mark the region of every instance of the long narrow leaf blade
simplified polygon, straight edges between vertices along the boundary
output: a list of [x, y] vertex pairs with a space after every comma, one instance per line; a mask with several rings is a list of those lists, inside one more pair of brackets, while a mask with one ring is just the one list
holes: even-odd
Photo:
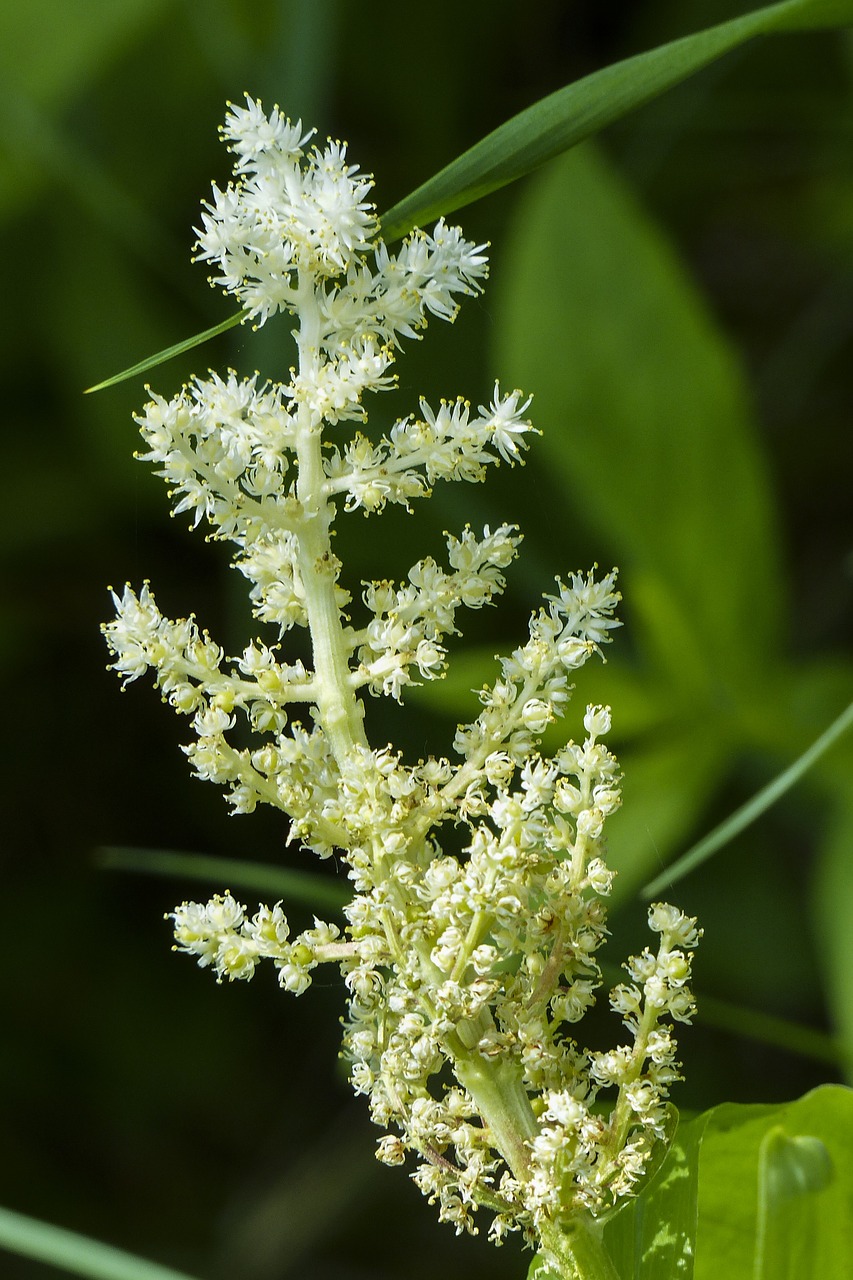
[[790, 766], [657, 877], [645, 886], [642, 892], [645, 897], [650, 898], [669, 887], [716, 853], [750, 825], [796, 784], [813, 765], [853, 724], [853, 704], [852, 702], [818, 739]]
[[129, 368], [85, 390], [83, 394], [89, 394], [106, 389], [144, 373], [224, 333], [240, 324], [245, 317], [245, 313], [241, 311], [215, 326], [148, 357]]
[[66, 1272], [92, 1280], [193, 1280], [186, 1274], [131, 1254], [88, 1237], [4, 1208], [0, 1208], [0, 1248], [60, 1268]]
[[[470, 203], [532, 171], [541, 164], [662, 93], [751, 38], [775, 31], [804, 30], [853, 23], [853, 0], [786, 0], [615, 64], [555, 92], [509, 120], [383, 214], [381, 220], [385, 241], [397, 239], [415, 226]], [[85, 394], [97, 392], [144, 373], [232, 328], [244, 318], [241, 312], [226, 321], [164, 350], [85, 390]]]
[[99, 849], [97, 856], [99, 864], [106, 869], [134, 872], [174, 878], [187, 878], [208, 882], [220, 889], [226, 886], [274, 896], [290, 903], [301, 903], [312, 909], [323, 908], [340, 911], [351, 896], [344, 885], [338, 885], [325, 876], [293, 869], [275, 867], [260, 863], [173, 851], [112, 846]]
[[802, 30], [853, 23], [853, 0], [786, 0], [680, 39], [602, 69], [551, 94], [507, 121], [382, 215], [383, 237], [390, 242], [417, 226], [462, 207], [518, 179], [550, 159], [657, 96], [755, 36], [789, 30]]

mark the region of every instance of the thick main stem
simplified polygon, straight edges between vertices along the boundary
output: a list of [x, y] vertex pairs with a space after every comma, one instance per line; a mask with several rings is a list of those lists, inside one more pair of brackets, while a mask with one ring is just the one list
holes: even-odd
[[[298, 536], [298, 561], [313, 651], [317, 713], [339, 767], [343, 769], [357, 747], [368, 747], [361, 704], [352, 685], [340, 611], [336, 599], [337, 562], [331, 547], [331, 526], [335, 512], [324, 489], [325, 476], [322, 453], [322, 425], [304, 398], [297, 409], [296, 447], [298, 462], [297, 494], [304, 513]], [[523, 1183], [530, 1177], [530, 1140], [538, 1133], [538, 1125], [517, 1064], [487, 1059], [476, 1047], [487, 1028], [477, 1021], [461, 1025], [448, 1038], [448, 1048], [457, 1077], [471, 1097], [514, 1176]], [[299, 286], [299, 373], [307, 385], [314, 383], [320, 371], [320, 317], [311, 276], [302, 276]], [[577, 1272], [578, 1280], [605, 1280], [605, 1272]], [[431, 967], [427, 953], [422, 958], [425, 967]]]
[[552, 1275], [557, 1276], [562, 1280], [621, 1280], [603, 1242], [601, 1229], [588, 1214], [575, 1216], [564, 1228], [554, 1223], [543, 1226], [541, 1233], [543, 1252]]
[[524, 1183], [530, 1178], [530, 1150], [527, 1144], [538, 1133], [538, 1125], [522, 1080], [521, 1071], [509, 1062], [499, 1062], [483, 1057], [475, 1048], [468, 1050], [461, 1046], [453, 1054], [453, 1067], [457, 1078], [472, 1098], [490, 1131], [494, 1145], [502, 1154], [515, 1178]]
[[[312, 645], [319, 715], [338, 766], [342, 768], [356, 745], [366, 746], [362, 709], [352, 686], [340, 612], [336, 599], [337, 563], [331, 547], [331, 527], [335, 512], [323, 489], [325, 477], [322, 453], [322, 425], [304, 398], [297, 409], [296, 448], [298, 463], [297, 494], [304, 513], [298, 536], [298, 562]], [[299, 282], [299, 376], [310, 386], [320, 370], [320, 314], [314, 292], [313, 277], [304, 274]]]

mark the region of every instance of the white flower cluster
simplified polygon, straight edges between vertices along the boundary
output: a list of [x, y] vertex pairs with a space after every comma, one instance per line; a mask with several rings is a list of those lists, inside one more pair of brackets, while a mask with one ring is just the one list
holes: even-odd
[[278, 971], [280, 986], [296, 994], [301, 994], [311, 983], [310, 972], [320, 962], [344, 958], [351, 953], [351, 946], [335, 942], [341, 936], [338, 927], [315, 919], [315, 928], [299, 934], [291, 943], [289, 926], [279, 902], [272, 909], [263, 905], [251, 920], [247, 917], [245, 908], [228, 892], [217, 895], [207, 904], [185, 903], [166, 918], [174, 920], [175, 948], [196, 956], [201, 967], [212, 966], [219, 982], [226, 976], [230, 980], [251, 979], [259, 959], [271, 959]]
[[[286, 386], [212, 375], [167, 401], [155, 396], [138, 419], [147, 451], [182, 510], [232, 544], [258, 620], [275, 628], [271, 644], [257, 638], [231, 660], [191, 618], [174, 622], [161, 615], [148, 586], [114, 595], [116, 618], [103, 628], [118, 672], [127, 683], [151, 669], [165, 699], [191, 719], [195, 737], [186, 750], [197, 775], [226, 786], [237, 812], [268, 802], [289, 814], [291, 836], [324, 857], [338, 850], [354, 884], [344, 932], [321, 922], [292, 940], [280, 903], [250, 916], [230, 893], [172, 912], [176, 945], [223, 978], [248, 980], [261, 960], [273, 961], [283, 987], [300, 994], [318, 963], [338, 964], [351, 997], [344, 1043], [355, 1091], [368, 1095], [373, 1118], [385, 1131], [377, 1155], [394, 1165], [413, 1152], [421, 1161], [413, 1176], [445, 1220], [474, 1231], [477, 1206], [493, 1210], [492, 1237], [519, 1229], [545, 1247], [567, 1223], [600, 1216], [634, 1190], [666, 1128], [665, 1098], [678, 1073], [671, 1022], [690, 1020], [690, 951], [700, 936], [694, 922], [660, 903], [649, 914], [661, 945], [628, 962], [630, 980], [610, 995], [633, 1040], [606, 1053], [582, 1048], [574, 1030], [596, 998], [612, 873], [605, 864], [604, 826], [620, 802], [618, 764], [603, 742], [611, 727], [608, 707], [588, 707], [582, 736], [546, 758], [539, 750], [543, 731], [566, 711], [574, 672], [609, 639], [618, 598], [614, 574], [572, 574], [531, 617], [527, 641], [501, 662], [497, 679], [480, 692], [481, 712], [454, 736], [454, 756], [406, 764], [395, 750], [369, 744], [360, 692], [401, 698], [408, 683], [440, 677], [460, 607], [485, 607], [501, 590], [520, 538], [510, 525], [447, 537], [448, 569], [426, 557], [410, 569], [406, 583], [362, 583], [363, 622], [355, 626], [345, 610], [359, 607], [340, 581], [342, 566], [332, 550], [332, 525], [340, 510], [371, 512], [427, 495], [437, 480], [481, 481], [491, 464], [519, 462], [531, 428], [520, 392], [499, 393], [476, 413], [461, 399], [403, 418], [376, 444], [360, 431], [329, 440], [328, 429], [365, 416], [364, 392], [387, 389], [399, 338], [416, 336], [430, 315], [452, 320], [459, 295], [475, 292], [487, 269], [483, 250], [440, 222], [431, 235], [416, 230], [393, 257], [379, 238], [369, 179], [357, 173], [338, 142], [305, 154], [303, 129], [251, 100], [228, 114], [224, 134], [237, 158], [234, 181], [205, 208], [198, 253], [259, 323], [285, 309], [296, 317], [298, 364]], [[312, 663], [282, 661], [279, 653], [291, 627], [308, 629]], [[443, 852], [443, 831], [465, 830], [461, 855]], [[248, 747], [230, 741], [239, 713], [253, 737]]]

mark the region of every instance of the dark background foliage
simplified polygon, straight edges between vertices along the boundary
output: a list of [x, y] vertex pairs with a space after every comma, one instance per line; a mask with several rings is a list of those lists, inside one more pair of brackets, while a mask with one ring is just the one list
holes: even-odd
[[[326, 0], [37, 0], [0, 12], [0, 198], [8, 287], [3, 348], [2, 644], [6, 692], [5, 980], [0, 1201], [209, 1278], [352, 1280], [463, 1274], [522, 1275], [515, 1247], [492, 1256], [482, 1241], [455, 1241], [403, 1176], [372, 1161], [373, 1132], [336, 1059], [342, 991], [321, 981], [300, 1001], [279, 995], [271, 975], [223, 989], [171, 951], [163, 913], [199, 886], [102, 870], [95, 851], [117, 843], [305, 865], [274, 812], [229, 821], [220, 795], [191, 781], [178, 748], [183, 729], [140, 682], [121, 697], [96, 628], [109, 611], [105, 585], [151, 578], [167, 613], [195, 612], [231, 652], [246, 643], [246, 610], [222, 552], [169, 519], [161, 483], [132, 461], [140, 380], [85, 399], [80, 389], [229, 314], [189, 258], [199, 201], [229, 167], [215, 134], [227, 100], [248, 91], [350, 143], [351, 157], [376, 175], [378, 204], [387, 207], [492, 128], [540, 96], [607, 63], [739, 12], [724, 0], [512, 4], [505, 0], [412, 8], [378, 0], [370, 8]], [[747, 708], [715, 757], [707, 784], [683, 781], [704, 734], [698, 711], [688, 740], [652, 711], [665, 664], [643, 655], [643, 623], [618, 635], [627, 656], [613, 671], [640, 708], [632, 750], [644, 780], [645, 855], [634, 888], [791, 760], [853, 696], [850, 375], [853, 322], [853, 41], [847, 32], [753, 43], [608, 131], [601, 147], [696, 287], [745, 375], [782, 572], [777, 693]], [[852, 824], [843, 800], [852, 755], [837, 751], [820, 787], [805, 787], [670, 896], [701, 914], [707, 935], [696, 984], [709, 993], [820, 1028], [850, 1030], [844, 927], [853, 893], [842, 870]], [[443, 494], [419, 517], [347, 522], [342, 550], [354, 576], [401, 574], [420, 555], [438, 552], [442, 527], [515, 518], [527, 531], [522, 564], [499, 611], [470, 619], [461, 669], [480, 677], [481, 652], [514, 645], [529, 610], [556, 572], [615, 555], [631, 570], [631, 546], [610, 545], [535, 444], [528, 468], [498, 476], [488, 492]], [[398, 365], [408, 410], [419, 392], [484, 398], [512, 358], [509, 279], [520, 281], [535, 178], [459, 214], [468, 234], [493, 241], [493, 285], [448, 332], [433, 332]], [[676, 1099], [685, 1106], [790, 1098], [839, 1070], [701, 1022], [682, 1036], [688, 1081]], [[254, 335], [242, 329], [153, 373], [151, 383], [169, 395], [194, 368], [232, 366], [281, 376], [290, 362], [286, 322]], [[461, 677], [433, 715], [419, 698], [405, 718], [371, 706], [377, 735], [392, 735], [412, 753], [444, 748], [472, 679]], [[620, 957], [637, 938], [643, 908], [625, 901], [614, 925]], [[643, 502], [661, 520], [683, 481], [677, 466]], [[640, 345], [612, 383], [624, 409], [647, 354]], [[41, 1265], [4, 1256], [2, 1274], [22, 1280], [47, 1274]], [[553, 361], [571, 366], [573, 347], [555, 321]], [[674, 639], [670, 659], [676, 673], [691, 661]], [[748, 550], [736, 592], [750, 595]], [[601, 456], [601, 487], [620, 459]], [[697, 547], [694, 570], [700, 586], [708, 567]], [[708, 467], [725, 477], [724, 451]], [[626, 302], [614, 280], [613, 314]]]

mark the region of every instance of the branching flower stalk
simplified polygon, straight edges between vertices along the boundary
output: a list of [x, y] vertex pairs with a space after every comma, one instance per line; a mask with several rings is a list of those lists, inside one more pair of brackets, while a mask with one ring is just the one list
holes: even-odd
[[[406, 582], [368, 581], [355, 604], [343, 584], [332, 536], [339, 511], [372, 513], [427, 497], [437, 481], [482, 481], [491, 464], [520, 462], [532, 428], [521, 392], [500, 393], [476, 412], [462, 399], [402, 417], [379, 442], [347, 424], [366, 421], [365, 393], [389, 390], [400, 340], [417, 338], [430, 317], [453, 321], [460, 297], [478, 292], [488, 269], [484, 250], [441, 221], [432, 232], [414, 231], [395, 255], [381, 241], [368, 178], [351, 165], [340, 142], [305, 150], [311, 134], [250, 99], [229, 111], [223, 133], [236, 159], [234, 181], [204, 205], [197, 254], [258, 325], [283, 310], [294, 316], [298, 363], [287, 384], [215, 375], [194, 381], [169, 402], [155, 395], [138, 419], [147, 452], [182, 511], [236, 547], [234, 564], [247, 579], [255, 616], [275, 634], [230, 659], [192, 617], [174, 622], [162, 615], [148, 586], [114, 595], [116, 618], [103, 627], [116, 669], [126, 683], [151, 669], [164, 698], [191, 720], [195, 738], [185, 749], [196, 775], [224, 786], [236, 813], [268, 802], [289, 815], [291, 841], [346, 861], [353, 890], [344, 930], [323, 920], [293, 938], [280, 902], [252, 914], [227, 891], [205, 904], [185, 902], [171, 914], [177, 946], [223, 979], [250, 979], [259, 963], [271, 961], [282, 987], [301, 995], [320, 964], [338, 965], [350, 996], [343, 1047], [356, 1093], [368, 1095], [372, 1118], [384, 1131], [376, 1154], [391, 1166], [415, 1157], [414, 1181], [456, 1230], [477, 1231], [478, 1209], [490, 1210], [493, 1241], [519, 1230], [559, 1275], [595, 1280], [614, 1274], [600, 1240], [602, 1221], [636, 1191], [669, 1127], [668, 1091], [679, 1077], [671, 1022], [691, 1020], [690, 953], [700, 935], [695, 922], [664, 903], [649, 910], [657, 947], [627, 961], [628, 980], [609, 995], [632, 1040], [604, 1053], [583, 1048], [574, 1033], [603, 981], [598, 962], [613, 874], [604, 861], [603, 828], [620, 801], [618, 764], [604, 744], [611, 722], [609, 707], [587, 707], [583, 736], [545, 759], [540, 735], [567, 708], [573, 673], [609, 640], [618, 599], [614, 574], [572, 573], [530, 618], [528, 639], [501, 663], [495, 683], [480, 690], [479, 717], [457, 729], [452, 756], [407, 763], [391, 746], [374, 747], [365, 734], [363, 692], [403, 699], [408, 684], [441, 678], [459, 607], [484, 608], [499, 594], [521, 538], [511, 525], [447, 535], [447, 569], [426, 557], [411, 568]], [[302, 626], [310, 635], [312, 666], [283, 657], [289, 631]], [[448, 827], [463, 828], [463, 854], [444, 853], [440, 841]], [[238, 714], [249, 722], [252, 746], [231, 744]]]

